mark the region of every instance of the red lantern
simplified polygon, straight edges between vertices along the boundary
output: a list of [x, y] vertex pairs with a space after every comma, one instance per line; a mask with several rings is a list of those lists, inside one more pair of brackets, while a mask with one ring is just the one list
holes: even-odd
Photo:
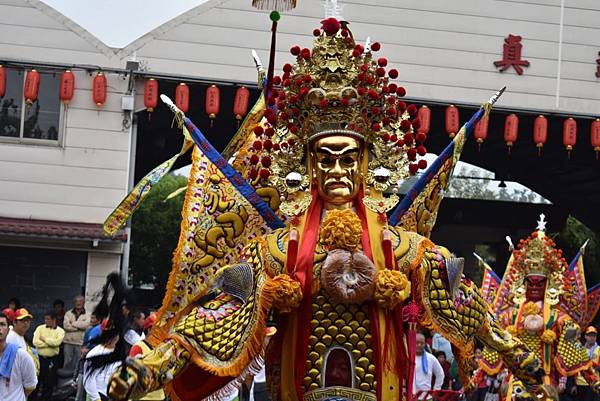
[[518, 137], [518, 129], [519, 119], [515, 114], [511, 114], [506, 117], [505, 121], [504, 130], [504, 140], [508, 148], [508, 153], [510, 156], [512, 146], [516, 141]]
[[590, 141], [594, 151], [595, 151], [596, 155], [596, 159], [598, 160], [598, 156], [600, 151], [600, 118], [598, 118], [591, 123], [590, 136]]
[[234, 100], [233, 110], [235, 117], [238, 121], [242, 120], [246, 113], [247, 113], [249, 101], [250, 93], [246, 87], [242, 86], [237, 89]]
[[446, 108], [445, 113], [445, 124], [446, 130], [450, 137], [450, 138], [454, 138], [459, 129], [459, 112], [457, 106], [451, 105]]
[[71, 70], [67, 70], [61, 74], [60, 82], [59, 97], [62, 102], [66, 105], [72, 100], [74, 93], [74, 75]]
[[38, 98], [40, 79], [40, 73], [33, 69], [27, 73], [25, 82], [24, 87], [24, 96], [27, 104], [30, 105], [34, 103]]
[[206, 89], [206, 97], [205, 106], [206, 112], [211, 120], [211, 127], [215, 119], [219, 113], [220, 109], [220, 91], [218, 87], [214, 85], [212, 85]]
[[417, 133], [421, 133], [428, 134], [430, 129], [431, 114], [431, 110], [425, 105], [424, 105], [419, 109], [418, 114], [418, 118], [420, 122], [420, 125], [418, 129], [417, 128]]
[[181, 83], [176, 87], [175, 96], [175, 104], [183, 113], [187, 113], [189, 109], [189, 87], [185, 83]]
[[148, 113], [153, 112], [156, 107], [158, 103], [158, 82], [154, 78], [150, 78], [145, 82], [144, 89], [144, 104]]
[[568, 153], [568, 157], [570, 158], [571, 152], [576, 143], [577, 135], [577, 123], [573, 118], [569, 118], [564, 121], [563, 126], [563, 143]]
[[474, 128], [474, 136], [478, 144], [478, 150], [481, 150], [481, 145], [487, 137], [488, 133], [489, 120], [489, 116], [485, 115], [477, 122]]
[[0, 98], [4, 97], [4, 96], [6, 92], [6, 70], [0, 63]]
[[97, 107], [101, 107], [105, 103], [107, 95], [107, 81], [106, 77], [102, 72], [98, 72], [96, 76], [94, 77], [93, 82], [92, 93], [93, 101]]
[[538, 150], [538, 158], [541, 154], [541, 150], [547, 140], [548, 129], [547, 120], [542, 114], [535, 118], [534, 124], [533, 135], [533, 140]]

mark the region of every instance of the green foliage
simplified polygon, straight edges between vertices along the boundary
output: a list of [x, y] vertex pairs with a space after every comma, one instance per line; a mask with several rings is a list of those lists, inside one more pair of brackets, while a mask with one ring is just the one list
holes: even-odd
[[570, 216], [567, 219], [564, 227], [555, 240], [559, 248], [562, 249], [568, 264], [576, 254], [581, 246], [589, 239], [584, 255], [584, 266], [585, 270], [587, 287], [590, 288], [600, 281], [600, 272], [598, 268], [600, 264], [600, 236], [574, 217]]
[[142, 284], [154, 284], [157, 291], [164, 292], [171, 267], [172, 255], [177, 246], [181, 221], [181, 212], [184, 199], [183, 193], [165, 202], [164, 201], [167, 196], [179, 188], [186, 185], [187, 178], [169, 174], [159, 181], [150, 194], [134, 214], [132, 222], [132, 228], [130, 262], [130, 275], [131, 283], [136, 287]]

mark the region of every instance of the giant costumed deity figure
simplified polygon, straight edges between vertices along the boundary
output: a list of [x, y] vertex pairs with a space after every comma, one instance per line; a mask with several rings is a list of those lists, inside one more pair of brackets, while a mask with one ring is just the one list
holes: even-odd
[[[537, 229], [528, 238], [521, 240], [512, 253], [502, 280], [498, 278], [488, 266], [484, 275], [483, 294], [499, 317], [500, 324], [518, 338], [534, 352], [542, 362], [544, 384], [563, 391], [567, 377], [581, 373], [591, 387], [598, 389], [600, 383], [587, 351], [580, 342], [581, 327], [586, 327], [593, 319], [600, 305], [597, 286], [587, 292], [582, 260], [584, 245], [571, 264], [567, 265], [561, 250], [556, 248], [554, 241], [545, 234], [545, 216], [541, 214]], [[487, 346], [479, 363], [482, 370], [489, 375], [497, 375], [505, 366], [497, 352]], [[514, 395], [514, 390], [508, 394]]]
[[[398, 203], [398, 196], [385, 192], [419, 169], [417, 154], [424, 155], [424, 134], [418, 134], [417, 109], [402, 102], [404, 90], [393, 83], [396, 70], [386, 71], [386, 59], [373, 57], [379, 46], [378, 42], [366, 47], [355, 42], [347, 24], [332, 17], [324, 20], [311, 49], [291, 48], [298, 62], [283, 66], [283, 76], [273, 78], [273, 88], [252, 111], [234, 140], [238, 145], [230, 166], [209, 144], [194, 125], [175, 109], [188, 139], [196, 141], [183, 215], [182, 230], [165, 300], [148, 341], [155, 347], [141, 359], [129, 360], [110, 381], [110, 396], [114, 399], [136, 398], [164, 386], [175, 400], [220, 399], [257, 367], [263, 357], [263, 341], [268, 320], [278, 327], [266, 351], [267, 379], [274, 400], [294, 401], [323, 400], [405, 400], [411, 392], [416, 325], [440, 332], [457, 347], [457, 357], [465, 380], [470, 373], [474, 337], [496, 351], [506, 365], [529, 385], [536, 385], [537, 360], [520, 341], [502, 329], [488, 309], [477, 287], [462, 275], [462, 261], [428, 239], [442, 194], [465, 137], [456, 136], [456, 152], [426, 178], [427, 183], [401, 219], [388, 220], [386, 213]], [[286, 220], [278, 229], [279, 217]]]

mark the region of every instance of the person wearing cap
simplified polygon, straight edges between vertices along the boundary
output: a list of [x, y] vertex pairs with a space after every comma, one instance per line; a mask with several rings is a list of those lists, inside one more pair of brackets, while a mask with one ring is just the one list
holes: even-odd
[[33, 361], [36, 368], [36, 373], [39, 374], [40, 367], [39, 362], [39, 358], [34, 348], [26, 341], [25, 336], [30, 328], [33, 317], [26, 308], [18, 308], [14, 314], [13, 327], [10, 331], [7, 338], [7, 342], [14, 344], [23, 349], [29, 354]]
[[[593, 326], [588, 326], [584, 334], [585, 340], [584, 347], [586, 348], [589, 357], [592, 362], [594, 367], [598, 369], [600, 362], [600, 348], [596, 342], [597, 336], [597, 329]], [[578, 401], [593, 401], [597, 399], [596, 395], [585, 379], [581, 374], [578, 374], [575, 381], [576, 387], [576, 393]]]
[[[153, 349], [148, 342], [144, 338], [134, 344], [131, 348], [129, 352], [129, 356], [133, 358], [140, 358], [151, 351]], [[154, 391], [147, 394], [139, 400], [158, 401], [165, 400], [165, 394], [163, 388], [158, 390]], [[149, 316], [145, 318], [143, 328], [144, 334], [148, 334], [155, 322], [157, 318], [157, 316], [155, 312], [149, 314]]]
[[50, 400], [57, 378], [56, 374], [59, 367], [59, 359], [60, 347], [63, 341], [65, 335], [65, 331], [57, 325], [58, 318], [54, 310], [44, 314], [44, 319], [45, 323], [37, 327], [33, 336], [33, 345], [37, 348], [40, 360], [40, 380], [42, 387], [40, 392], [41, 400]]
[[37, 380], [35, 366], [32, 360], [25, 350], [12, 343], [6, 342], [9, 331], [9, 324], [7, 316], [0, 312], [0, 400], [5, 401], [26, 401], [27, 397], [34, 391], [37, 385]]

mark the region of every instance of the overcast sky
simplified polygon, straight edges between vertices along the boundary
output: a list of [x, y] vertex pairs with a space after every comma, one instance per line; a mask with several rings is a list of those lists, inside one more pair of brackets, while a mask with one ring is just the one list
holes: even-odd
[[121, 48], [150, 31], [177, 16], [194, 7], [208, 0], [111, 0], [41, 0], [80, 25], [109, 46]]

